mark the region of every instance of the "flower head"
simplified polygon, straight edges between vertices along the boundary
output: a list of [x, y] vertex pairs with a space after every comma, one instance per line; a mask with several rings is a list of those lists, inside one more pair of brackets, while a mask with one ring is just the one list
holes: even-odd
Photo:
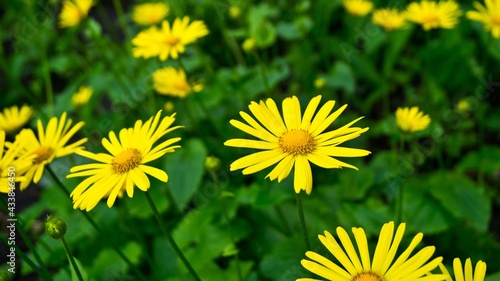
[[320, 77], [319, 77], [314, 80], [314, 86], [316, 89], [320, 89], [326, 86], [327, 82], [324, 78]]
[[429, 124], [431, 120], [429, 116], [424, 114], [423, 112], [420, 112], [418, 107], [413, 107], [411, 108], [398, 108], [396, 112], [396, 122], [400, 129], [406, 132], [414, 132], [424, 130]]
[[38, 183], [43, 174], [44, 167], [52, 162], [56, 158], [63, 157], [76, 152], [82, 149], [81, 145], [87, 141], [85, 137], [67, 146], [68, 141], [76, 134], [78, 130], [84, 126], [84, 122], [80, 122], [71, 127], [72, 121], [71, 119], [66, 120], [67, 115], [65, 111], [59, 119], [55, 117], [50, 119], [45, 129], [40, 119], [37, 123], [38, 129], [38, 139], [31, 129], [23, 129], [18, 135], [23, 146], [23, 151], [20, 152], [21, 157], [35, 156], [30, 166], [25, 175], [27, 180], [21, 183], [21, 190], [25, 189], [33, 179], [33, 183]]
[[323, 168], [339, 168], [346, 167], [358, 169], [354, 166], [340, 161], [331, 157], [358, 157], [370, 154], [367, 150], [339, 147], [340, 144], [357, 137], [368, 130], [368, 128], [350, 127], [363, 117], [361, 117], [333, 131], [324, 132], [337, 118], [347, 106], [346, 104], [331, 114], [336, 101], [329, 101], [323, 105], [319, 111], [315, 114], [322, 96], [316, 96], [311, 100], [302, 116], [298, 98], [294, 96], [284, 100], [282, 105], [283, 119], [275, 103], [272, 99], [259, 103], [253, 102], [248, 106], [257, 121], [245, 112], [241, 111], [240, 115], [249, 125], [236, 120], [229, 121], [233, 126], [259, 139], [260, 140], [240, 139], [232, 139], [225, 142], [226, 146], [249, 148], [265, 150], [241, 158], [233, 162], [230, 167], [231, 171], [243, 169], [243, 174], [249, 174], [257, 172], [277, 163], [276, 167], [266, 176], [273, 180], [278, 179], [278, 183], [288, 176], [294, 166], [294, 187], [296, 194], [305, 189], [307, 195], [311, 193], [313, 180], [309, 161]]
[[391, 31], [403, 27], [405, 23], [406, 18], [404, 13], [402, 13], [395, 9], [379, 9], [373, 12], [372, 21], [376, 24], [382, 27], [387, 31]]
[[90, 9], [93, 4], [93, 0], [64, 0], [62, 4], [62, 8], [61, 12], [59, 16], [59, 26], [62, 28], [75, 26], [79, 24], [81, 20], [87, 16]]
[[138, 5], [134, 8], [132, 16], [132, 20], [138, 24], [145, 25], [150, 25], [155, 24], [159, 22], [166, 17], [169, 12], [169, 8], [166, 4], [158, 2], [159, 3], [146, 3]]
[[454, 275], [455, 279], [452, 279], [449, 273], [444, 265], [440, 264], [439, 266], [443, 274], [447, 275], [446, 281], [484, 281], [485, 276], [487, 267], [485, 262], [481, 261], [477, 262], [475, 269], [473, 274], [472, 266], [470, 258], [467, 259], [465, 263], [465, 275], [464, 273], [464, 269], [462, 268], [462, 264], [459, 258], [455, 258], [453, 263]]
[[234, 19], [238, 18], [241, 14], [241, 9], [237, 6], [231, 6], [229, 9], [229, 13], [230, 17]]
[[256, 45], [256, 40], [252, 37], [245, 39], [243, 43], [242, 44], [242, 48], [245, 52], [249, 52], [253, 51]]
[[194, 21], [190, 24], [187, 16], [182, 19], [178, 18], [177, 17], [171, 27], [168, 21], [163, 21], [160, 29], [155, 26], [141, 32], [131, 41], [134, 46], [133, 51], [133, 57], [140, 57], [149, 58], [158, 56], [162, 61], [167, 60], [170, 55], [173, 59], [177, 59], [180, 53], [184, 53], [186, 44], [187, 45], [194, 42], [199, 38], [208, 34], [208, 30], [203, 21]]
[[172, 67], [167, 67], [155, 71], [152, 76], [153, 76], [154, 87], [157, 92], [164, 95], [168, 95], [176, 97], [185, 98], [189, 93], [193, 92], [197, 92], [202, 90], [202, 85], [198, 83], [199, 84], [191, 84], [187, 81], [185, 72], [181, 69], [177, 70]]
[[107, 207], [112, 207], [118, 195], [125, 190], [128, 196], [132, 197], [134, 193], [134, 186], [145, 192], [149, 189], [150, 185], [148, 174], [164, 182], [168, 182], [168, 176], [164, 171], [145, 164], [161, 157], [166, 153], [170, 153], [181, 146], [171, 146], [179, 141], [179, 137], [165, 140], [158, 144], [155, 143], [165, 135], [181, 126], [170, 127], [175, 120], [175, 114], [161, 118], [161, 109], [156, 115], [145, 122], [138, 120], [133, 128], [125, 128], [121, 130], [118, 136], [113, 132], [109, 132], [109, 139], [102, 138], [102, 144], [109, 153], [93, 153], [86, 151], [81, 151], [77, 154], [99, 162], [72, 167], [67, 178], [80, 177], [87, 177], [71, 193], [75, 209], [79, 209], [89, 211], [95, 207], [100, 200], [107, 197]]
[[458, 4], [452, 0], [441, 1], [439, 2], [423, 0], [419, 3], [417, 2], [413, 2], [409, 4], [406, 10], [406, 18], [410, 21], [420, 24], [425, 31], [436, 28], [451, 29], [458, 23], [458, 18], [462, 13]]
[[369, 13], [372, 9], [374, 4], [370, 1], [364, 0], [343, 0], [343, 5], [347, 12], [353, 15], [358, 16], [364, 16]]
[[90, 87], [85, 86], [81, 86], [78, 91], [79, 92], [74, 93], [71, 100], [72, 104], [76, 106], [81, 106], [87, 103], [92, 95], [93, 93], [93, 89]]
[[34, 111], [30, 106], [24, 105], [19, 109], [17, 105], [4, 109], [3, 112], [0, 112], [0, 130], [3, 130], [8, 133], [17, 131], [19, 129], [31, 119], [34, 115]]
[[16, 138], [15, 142], [10, 144], [7, 148], [5, 140], [6, 135], [4, 130], [0, 130], [0, 193], [10, 193], [9, 187], [12, 191], [12, 189], [14, 182], [22, 182], [27, 180], [23, 175], [28, 169], [31, 165], [35, 155], [24, 155], [20, 157], [17, 157], [22, 148], [20, 138]]
[[[356, 251], [348, 234], [342, 227], [337, 227], [337, 233], [340, 243], [327, 231], [318, 236], [321, 242], [336, 259], [341, 266], [314, 252], [309, 251], [305, 254], [310, 260], [304, 259], [300, 262], [307, 270], [327, 280], [344, 281], [389, 281], [418, 280], [434, 281], [445, 280], [446, 274], [434, 274], [429, 276], [425, 276], [442, 262], [441, 256], [429, 261], [435, 250], [435, 246], [428, 246], [423, 248], [411, 257], [413, 251], [423, 238], [423, 234], [419, 233], [414, 237], [407, 249], [396, 258], [396, 254], [404, 234], [405, 224], [400, 224], [394, 234], [394, 222], [383, 224], [372, 260], [370, 258], [368, 242], [364, 230], [360, 228], [352, 228], [358, 251]], [[301, 278], [296, 281], [313, 281], [318, 279]]]
[[500, 37], [500, 0], [484, 0], [486, 7], [478, 2], [474, 2], [473, 5], [477, 11], [469, 11], [465, 14], [469, 19], [483, 23], [485, 29], [491, 31], [494, 38], [499, 39]]

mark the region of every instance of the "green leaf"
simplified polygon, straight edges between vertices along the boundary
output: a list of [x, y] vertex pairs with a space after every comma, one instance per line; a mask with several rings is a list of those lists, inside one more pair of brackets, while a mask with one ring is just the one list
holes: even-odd
[[368, 169], [367, 169], [357, 171], [355, 170], [347, 170], [340, 174], [339, 183], [338, 187], [340, 196], [345, 199], [358, 200], [364, 198], [366, 193], [372, 185], [374, 181], [374, 172]]
[[[130, 269], [128, 267], [127, 263], [112, 249], [106, 248], [108, 249], [102, 249], [97, 256], [93, 258], [92, 271], [93, 276], [98, 280], [110, 280], [110, 278], [117, 278], [120, 276], [124, 277]], [[142, 250], [140, 245], [136, 242], [129, 242], [122, 250], [123, 254], [134, 264], [138, 263]]]
[[496, 173], [500, 168], [500, 162], [497, 160], [500, 159], [500, 148], [493, 146], [482, 146], [479, 150], [473, 151], [465, 155], [457, 166], [457, 170], [461, 172], [470, 171], [480, 171], [485, 173], [492, 174]]
[[250, 30], [250, 34], [255, 40], [257, 46], [263, 48], [271, 46], [275, 41], [277, 35], [276, 30], [272, 24], [272, 23], [266, 20], [261, 20], [263, 21], [259, 21], [252, 25]]
[[[305, 258], [305, 252], [302, 240], [299, 234], [297, 234], [275, 245], [271, 253], [265, 256], [260, 264], [260, 268], [264, 275], [273, 280], [294, 280], [298, 278], [303, 278], [310, 277], [310, 273], [302, 267], [300, 263], [301, 259]], [[312, 244], [313, 248], [317, 244], [317, 242]]]
[[[79, 260], [77, 258], [73, 257], [73, 258], [79, 271], [83, 279], [83, 281], [87, 281], [88, 279], [88, 278], [87, 274]], [[78, 276], [73, 265], [70, 260], [70, 258], [71, 257], [67, 256], [70, 264], [71, 276], [71, 280], [74, 281], [81, 281], [78, 277]]]
[[332, 68], [327, 76], [325, 76], [327, 82], [331, 87], [345, 90], [346, 92], [350, 94], [354, 93], [355, 89], [355, 78], [350, 65], [347, 64], [341, 61], [337, 61]]
[[[132, 198], [128, 198], [125, 193], [123, 198], [122, 198], [127, 209], [131, 216], [143, 219], [149, 218], [153, 216], [153, 212], [149, 204], [143, 191], [136, 189]], [[165, 212], [168, 208], [170, 204], [167, 197], [165, 188], [165, 184], [162, 183], [161, 185], [152, 185], [148, 191], [153, 199], [159, 213]]]
[[186, 205], [197, 189], [202, 179], [204, 168], [204, 162], [207, 154], [207, 150], [204, 144], [201, 140], [193, 138], [185, 142], [179, 150], [174, 153], [168, 155], [165, 167], [169, 176], [169, 184], [173, 196], [179, 208], [184, 209]]

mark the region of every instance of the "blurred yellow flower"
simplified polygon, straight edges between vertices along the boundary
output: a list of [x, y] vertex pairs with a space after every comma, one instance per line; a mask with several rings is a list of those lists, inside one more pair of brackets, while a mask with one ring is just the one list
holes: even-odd
[[429, 124], [431, 120], [429, 116], [424, 114], [423, 112], [419, 112], [419, 107], [413, 107], [411, 108], [398, 108], [396, 112], [396, 120], [397, 124], [403, 131], [408, 132], [414, 132], [424, 130]]
[[125, 191], [130, 198], [134, 195], [134, 186], [145, 192], [150, 188], [150, 181], [147, 175], [152, 176], [164, 182], [168, 182], [168, 176], [165, 171], [145, 164], [161, 157], [167, 153], [173, 152], [179, 145], [171, 146], [181, 140], [179, 137], [168, 139], [156, 144], [158, 140], [170, 132], [182, 126], [170, 127], [175, 120], [175, 114], [161, 118], [161, 109], [156, 115], [145, 122], [137, 120], [133, 128], [124, 128], [120, 130], [119, 137], [113, 132], [109, 132], [109, 139], [103, 138], [101, 143], [109, 153], [94, 153], [82, 150], [76, 153], [80, 155], [98, 162], [72, 167], [67, 178], [80, 177], [88, 177], [81, 181], [71, 194], [75, 209], [91, 211], [103, 198], [107, 197], [107, 205], [111, 208], [119, 194]]
[[245, 139], [232, 139], [225, 142], [226, 146], [265, 150], [241, 158], [233, 162], [230, 166], [231, 171], [243, 169], [243, 174], [251, 174], [262, 170], [277, 163], [276, 167], [265, 177], [280, 182], [286, 178], [294, 166], [294, 189], [297, 194], [304, 189], [307, 194], [311, 194], [313, 183], [312, 172], [309, 162], [324, 168], [339, 168], [346, 167], [358, 170], [355, 166], [340, 161], [331, 157], [359, 157], [371, 154], [367, 150], [339, 147], [339, 145], [349, 140], [356, 138], [369, 129], [350, 126], [362, 118], [361, 117], [335, 130], [324, 132], [337, 118], [346, 109], [346, 104], [331, 114], [335, 101], [331, 100], [324, 104], [318, 112], [313, 116], [321, 100], [321, 96], [317, 96], [311, 99], [302, 117], [298, 98], [294, 96], [284, 99], [282, 106], [282, 117], [274, 101], [270, 98], [259, 103], [253, 102], [248, 106], [251, 112], [257, 118], [258, 122], [248, 114], [241, 110], [240, 115], [249, 125], [236, 120], [229, 121], [233, 126], [261, 140]]
[[456, 109], [459, 113], [460, 112], [464, 113], [469, 111], [471, 107], [469, 103], [466, 99], [461, 99], [456, 105]]
[[[32, 160], [37, 156], [33, 155], [24, 155], [20, 157], [17, 157], [22, 148], [21, 140], [20, 138], [16, 138], [15, 142], [10, 144], [9, 146], [6, 146], [5, 138], [6, 136], [5, 131], [0, 130], [0, 193], [10, 193], [9, 187], [12, 189], [14, 182], [23, 182], [27, 180], [23, 175], [28, 169], [32, 164]], [[13, 172], [15, 176], [11, 176]]]
[[469, 11], [465, 14], [469, 19], [480, 22], [484, 25], [485, 29], [491, 31], [493, 38], [500, 39], [500, 0], [484, 0], [486, 7], [478, 2], [474, 2], [473, 5], [477, 11]]
[[426, 31], [437, 28], [450, 29], [454, 27], [458, 22], [458, 18], [463, 14], [458, 4], [452, 0], [443, 1], [437, 2], [424, 0], [419, 3], [413, 2], [409, 4], [406, 10], [406, 16], [407, 20], [420, 24], [423, 28]]
[[78, 91], [79, 92], [74, 93], [71, 100], [73, 105], [77, 106], [81, 106], [87, 103], [92, 95], [93, 93], [93, 89], [90, 87], [85, 86], [81, 86]]
[[27, 105], [23, 105], [20, 110], [16, 104], [14, 106], [4, 109], [3, 112], [0, 112], [0, 130], [6, 131], [7, 133], [14, 132], [21, 128], [35, 115], [33, 109]]
[[364, 16], [369, 13], [372, 9], [374, 4], [370, 1], [364, 0], [343, 0], [343, 5], [347, 12], [353, 15], [358, 16]]
[[38, 183], [42, 176], [45, 165], [49, 164], [56, 158], [63, 157], [83, 149], [81, 145], [87, 141], [87, 138], [80, 139], [70, 145], [66, 145], [69, 140], [84, 126], [84, 122], [80, 122], [71, 127], [72, 122], [71, 118], [66, 121], [67, 114], [65, 111], [60, 118], [52, 117], [49, 121], [45, 129], [40, 119], [37, 123], [38, 129], [38, 140], [32, 129], [23, 129], [18, 135], [23, 146], [23, 150], [20, 157], [28, 157], [25, 155], [35, 155], [31, 165], [26, 173], [27, 180], [21, 183], [21, 190], [24, 190], [29, 184], [32, 179], [34, 183]]
[[61, 12], [59, 16], [59, 26], [62, 28], [70, 27], [78, 25], [81, 21], [83, 19], [87, 16], [90, 9], [93, 4], [93, 0], [64, 0], [62, 3], [62, 8]]
[[[311, 272], [327, 280], [334, 281], [340, 280], [345, 281], [386, 281], [405, 280], [424, 281], [436, 281], [445, 280], [446, 275], [442, 274], [426, 275], [441, 264], [442, 256], [430, 260], [435, 251], [435, 246], [426, 246], [410, 257], [412, 253], [423, 238], [423, 234], [419, 233], [413, 238], [408, 248], [404, 251], [396, 258], [397, 253], [405, 231], [405, 223], [400, 224], [395, 232], [394, 222], [388, 222], [382, 227], [372, 260], [370, 262], [370, 250], [374, 247], [369, 247], [366, 235], [363, 229], [354, 227], [352, 229], [357, 246], [358, 252], [356, 251], [347, 231], [338, 226], [336, 230], [338, 237], [338, 241], [327, 231], [318, 236], [321, 242], [335, 258], [331, 261], [323, 256], [311, 251], [306, 252], [306, 256], [311, 260], [303, 259], [301, 262], [302, 266]], [[317, 279], [305, 278], [300, 278], [296, 281], [317, 281]]]
[[187, 81], [185, 72], [181, 69], [177, 70], [172, 67], [167, 67], [157, 70], [152, 74], [153, 78], [154, 88], [159, 94], [168, 95], [176, 97], [185, 98], [189, 93], [202, 91], [203, 87], [200, 83], [195, 84], [191, 84]]
[[314, 82], [314, 86], [316, 89], [320, 89], [324, 87], [327, 84], [325, 79], [321, 77], [317, 77], [319, 78], [316, 78]]
[[396, 9], [378, 9], [373, 12], [372, 21], [376, 24], [382, 27], [387, 31], [390, 31], [401, 28], [404, 26], [406, 18], [404, 13], [400, 12]]
[[[439, 266], [441, 270], [447, 277], [446, 281], [484, 281], [487, 267], [485, 262], [479, 261], [476, 265], [474, 272], [473, 272], [470, 258], [467, 259], [465, 263], [465, 269], [463, 269], [462, 264], [459, 258], [455, 258], [453, 263], [454, 275], [455, 278], [453, 280], [451, 277], [445, 266], [441, 264]], [[464, 275], [464, 270], [466, 271]]]
[[242, 48], [245, 52], [249, 52], [253, 51], [256, 45], [256, 42], [254, 38], [247, 38], [242, 44]]
[[150, 25], [155, 24], [159, 22], [166, 17], [169, 12], [169, 8], [166, 4], [158, 2], [159, 3], [147, 3], [136, 5], [133, 11], [132, 19], [135, 23], [143, 25]]
[[166, 60], [170, 57], [177, 59], [180, 53], [184, 53], [186, 45], [194, 42], [199, 38], [208, 34], [208, 30], [203, 21], [194, 21], [190, 24], [187, 16], [182, 19], [176, 18], [171, 28], [168, 21], [163, 21], [161, 29], [154, 26], [146, 30], [141, 32], [132, 40], [133, 47], [133, 56], [146, 58], [157, 57], [162, 61]]
[[229, 9], [229, 13], [230, 17], [234, 19], [239, 17], [241, 14], [241, 9], [239, 7], [235, 6], [231, 6]]

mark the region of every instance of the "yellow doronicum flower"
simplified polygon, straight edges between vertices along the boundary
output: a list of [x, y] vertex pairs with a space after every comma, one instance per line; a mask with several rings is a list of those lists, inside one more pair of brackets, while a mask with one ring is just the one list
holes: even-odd
[[90, 87], [85, 86], [81, 86], [78, 91], [79, 92], [74, 93], [71, 100], [72, 104], [76, 106], [81, 106], [88, 103], [89, 100], [93, 93], [93, 89]]
[[136, 23], [142, 25], [150, 25], [155, 24], [159, 22], [165, 18], [169, 12], [169, 8], [167, 4], [161, 3], [145, 3], [136, 6], [133, 11], [132, 20]]
[[376, 24], [382, 27], [387, 31], [391, 31], [393, 30], [402, 28], [404, 26], [406, 18], [404, 13], [400, 12], [396, 9], [378, 9], [373, 12], [372, 21]]
[[70, 27], [78, 25], [81, 21], [83, 19], [87, 16], [90, 9], [93, 4], [93, 0], [64, 0], [62, 4], [62, 8], [61, 12], [59, 16], [59, 26], [62, 28]]
[[[317, 253], [310, 251], [306, 252], [306, 256], [311, 260], [304, 259], [300, 262], [304, 268], [326, 280], [335, 281], [404, 281], [408, 280], [417, 281], [440, 281], [446, 278], [446, 274], [438, 274], [426, 275], [441, 263], [442, 257], [431, 258], [435, 251], [435, 246], [426, 246], [412, 256], [411, 255], [424, 236], [419, 232], [413, 239], [407, 249], [396, 255], [405, 231], [405, 223], [400, 224], [395, 232], [394, 222], [390, 222], [383, 225], [372, 259], [370, 259], [370, 249], [365, 232], [362, 228], [352, 228], [358, 251], [354, 247], [353, 243], [346, 230], [340, 227], [336, 229], [338, 240], [325, 230], [324, 235], [318, 235], [320, 241], [336, 259], [330, 260]], [[301, 278], [296, 281], [320, 281], [312, 278]]]
[[424, 0], [420, 2], [413, 2], [409, 4], [406, 10], [406, 16], [407, 20], [420, 24], [423, 28], [426, 31], [437, 28], [450, 29], [454, 27], [458, 23], [458, 19], [462, 13], [458, 4], [452, 0], [437, 2]]
[[171, 57], [176, 60], [180, 54], [185, 52], [185, 46], [196, 41], [199, 38], [205, 36], [209, 33], [204, 21], [194, 21], [190, 24], [187, 16], [181, 19], [177, 17], [171, 27], [168, 21], [163, 21], [161, 29], [154, 26], [146, 30], [141, 32], [132, 40], [133, 48], [133, 56], [137, 58], [140, 57], [146, 58], [157, 57], [163, 61]]
[[178, 137], [158, 141], [170, 132], [182, 126], [170, 127], [175, 120], [175, 114], [161, 118], [161, 109], [157, 114], [145, 122], [137, 120], [133, 128], [122, 128], [118, 136], [113, 131], [109, 132], [109, 138], [102, 138], [102, 144], [109, 153], [94, 153], [82, 150], [77, 154], [98, 162], [72, 167], [67, 178], [80, 177], [88, 177], [81, 181], [71, 194], [75, 209], [91, 211], [103, 198], [107, 198], [107, 205], [111, 208], [119, 195], [125, 191], [129, 197], [133, 197], [135, 185], [141, 190], [147, 192], [150, 186], [149, 175], [164, 182], [168, 182], [168, 176], [165, 171], [149, 165], [148, 163], [174, 151], [180, 145], [172, 145], [182, 139]]
[[486, 7], [478, 2], [474, 2], [473, 5], [477, 11], [469, 11], [465, 14], [469, 19], [480, 22], [484, 25], [485, 29], [491, 31], [493, 38], [500, 39], [500, 0], [484, 0]]
[[202, 91], [203, 86], [200, 84], [192, 84], [188, 83], [185, 72], [181, 69], [177, 70], [172, 67], [166, 67], [161, 69], [157, 70], [152, 74], [153, 78], [154, 88], [159, 94], [168, 95], [176, 97], [185, 98], [189, 93]]
[[27, 180], [23, 175], [28, 169], [32, 165], [32, 161], [35, 157], [35, 155], [24, 155], [20, 157], [17, 157], [22, 149], [21, 138], [16, 138], [15, 142], [11, 144], [7, 148], [5, 140], [6, 136], [5, 131], [0, 130], [0, 193], [8, 193], [11, 191], [15, 190], [15, 186], [13, 186], [15, 182], [23, 182]]
[[327, 83], [325, 79], [321, 77], [317, 77], [319, 78], [316, 78], [314, 82], [314, 86], [316, 89], [320, 89], [326, 86]]
[[255, 39], [251, 37], [252, 38], [247, 38], [242, 44], [242, 48], [245, 52], [249, 52], [253, 51], [256, 45], [256, 43]]
[[8, 133], [16, 131], [21, 128], [35, 115], [33, 110], [30, 106], [24, 105], [19, 109], [17, 105], [4, 109], [0, 114], [0, 129]]
[[229, 13], [230, 17], [234, 19], [238, 18], [241, 14], [241, 9], [239, 7], [235, 6], [231, 6], [229, 9]]
[[25, 175], [27, 180], [21, 183], [21, 190], [24, 190], [29, 184], [32, 179], [34, 183], [38, 183], [42, 176], [45, 166], [50, 164], [54, 159], [70, 155], [84, 148], [80, 146], [88, 140], [86, 138], [80, 139], [67, 146], [68, 141], [84, 126], [84, 122], [79, 122], [72, 127], [72, 119], [66, 120], [67, 114], [65, 111], [60, 118], [52, 117], [49, 121], [45, 129], [40, 119], [37, 123], [38, 131], [38, 139], [31, 129], [23, 129], [18, 135], [23, 146], [23, 150], [18, 157], [29, 157], [25, 155], [36, 155]]
[[364, 16], [368, 14], [372, 9], [374, 4], [370, 1], [362, 0], [343, 0], [343, 5], [347, 12], [353, 15], [358, 16]]
[[419, 112], [419, 107], [413, 107], [411, 108], [398, 108], [396, 112], [396, 120], [397, 124], [403, 131], [408, 132], [414, 132], [424, 130], [429, 124], [431, 120], [429, 116], [424, 114], [423, 112]]
[[459, 258], [455, 258], [453, 263], [454, 275], [455, 278], [453, 280], [451, 277], [445, 266], [441, 264], [439, 266], [441, 270], [447, 277], [446, 281], [484, 281], [487, 267], [485, 262], [479, 261], [476, 265], [474, 272], [473, 271], [471, 261], [469, 257], [465, 263], [465, 268], [462, 268], [462, 264]]
[[340, 161], [332, 157], [362, 157], [371, 153], [367, 150], [343, 147], [339, 146], [345, 142], [358, 137], [369, 129], [350, 126], [362, 118], [361, 117], [335, 130], [327, 131], [327, 129], [347, 107], [346, 104], [335, 111], [331, 112], [335, 104], [333, 100], [327, 102], [315, 113], [322, 96], [312, 98], [302, 116], [300, 104], [298, 98], [294, 96], [285, 99], [282, 104], [282, 116], [274, 101], [270, 98], [259, 103], [253, 102], [248, 106], [255, 119], [245, 112], [240, 111], [240, 115], [248, 124], [235, 120], [231, 120], [230, 124], [258, 139], [232, 139], [225, 142], [226, 146], [264, 150], [241, 158], [233, 162], [230, 166], [231, 171], [242, 169], [243, 175], [255, 173], [278, 163], [267, 176], [272, 180], [278, 179], [279, 183], [288, 176], [294, 166], [294, 189], [297, 194], [304, 189], [308, 195], [312, 192], [313, 180], [310, 162], [323, 168], [339, 168], [346, 167], [358, 170], [355, 166]]

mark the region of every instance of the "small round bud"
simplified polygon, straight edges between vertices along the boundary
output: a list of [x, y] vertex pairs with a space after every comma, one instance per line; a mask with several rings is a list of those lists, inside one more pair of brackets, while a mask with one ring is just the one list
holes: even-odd
[[60, 218], [56, 217], [48, 216], [45, 223], [45, 228], [46, 234], [50, 237], [55, 239], [59, 239], [63, 237], [65, 235], [67, 227], [65, 222]]
[[167, 113], [172, 113], [174, 110], [174, 103], [170, 101], [169, 101], [165, 103], [164, 108], [165, 109]]
[[256, 42], [254, 38], [248, 38], [243, 42], [242, 47], [245, 52], [250, 52], [255, 48]]
[[229, 13], [230, 17], [234, 19], [238, 18], [241, 14], [241, 9], [239, 7], [235, 6], [231, 6], [229, 9]]
[[221, 163], [219, 158], [212, 156], [207, 156], [205, 159], [205, 169], [209, 171], [214, 171], [219, 168]]
[[318, 79], [315, 79], [314, 83], [314, 87], [317, 89], [319, 89], [323, 88], [326, 84], [326, 80], [324, 78], [320, 77], [316, 78]]

